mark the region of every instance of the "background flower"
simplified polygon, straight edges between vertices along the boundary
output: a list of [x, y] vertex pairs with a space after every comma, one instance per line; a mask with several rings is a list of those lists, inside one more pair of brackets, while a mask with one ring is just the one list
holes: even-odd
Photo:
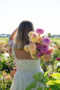
[[9, 53], [6, 52], [2, 55], [7, 59], [9, 57], [10, 57]]
[[3, 72], [3, 76], [6, 76], [8, 74], [4, 73]]
[[55, 59], [60, 61], [60, 58], [57, 58]]
[[11, 79], [13, 78], [9, 75], [5, 77], [7, 80]]
[[51, 55], [44, 55], [43, 60], [48, 61], [50, 61], [51, 57]]

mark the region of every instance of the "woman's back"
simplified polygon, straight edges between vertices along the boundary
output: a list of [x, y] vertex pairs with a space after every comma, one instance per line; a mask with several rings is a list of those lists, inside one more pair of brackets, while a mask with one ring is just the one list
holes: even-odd
[[25, 49], [19, 50], [21, 49], [14, 49], [15, 55], [17, 59], [19, 59], [26, 60], [24, 59], [29, 60], [27, 59], [33, 60], [31, 57], [30, 53], [29, 53], [25, 51], [23, 50]]

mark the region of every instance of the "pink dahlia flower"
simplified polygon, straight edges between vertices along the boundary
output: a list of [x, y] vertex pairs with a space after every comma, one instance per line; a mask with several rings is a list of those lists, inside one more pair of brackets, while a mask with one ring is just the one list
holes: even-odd
[[46, 37], [42, 40], [43, 43], [47, 45], [48, 44], [50, 44], [50, 39]]
[[41, 51], [42, 53], [46, 53], [48, 50], [48, 46], [46, 45], [42, 45], [41, 47]]
[[44, 30], [39, 28], [37, 30], [36, 28], [36, 33], [39, 34], [43, 34], [44, 32]]

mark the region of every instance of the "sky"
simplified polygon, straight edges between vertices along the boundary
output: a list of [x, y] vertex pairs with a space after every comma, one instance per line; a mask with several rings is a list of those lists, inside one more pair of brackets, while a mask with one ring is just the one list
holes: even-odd
[[40, 28], [44, 29], [45, 33], [58, 34], [60, 34], [60, 0], [0, 0], [0, 34], [5, 34], [3, 33], [8, 34], [10, 34], [18, 27], [21, 22], [21, 21], [26, 20], [28, 20], [32, 22], [34, 26], [35, 31], [37, 28]]

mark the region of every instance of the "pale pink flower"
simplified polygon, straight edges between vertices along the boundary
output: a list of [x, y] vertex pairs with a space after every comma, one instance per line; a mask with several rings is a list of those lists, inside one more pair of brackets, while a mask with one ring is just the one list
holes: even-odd
[[24, 48], [25, 51], [28, 52], [29, 52], [29, 45], [25, 45]]
[[34, 31], [30, 31], [28, 34], [28, 37], [35, 36], [36, 36], [36, 33]]
[[30, 41], [32, 42], [36, 42], [36, 40], [37, 38], [32, 36], [31, 38], [30, 36]]
[[36, 44], [32, 43], [33, 44], [29, 44], [29, 51], [32, 52], [36, 51]]

